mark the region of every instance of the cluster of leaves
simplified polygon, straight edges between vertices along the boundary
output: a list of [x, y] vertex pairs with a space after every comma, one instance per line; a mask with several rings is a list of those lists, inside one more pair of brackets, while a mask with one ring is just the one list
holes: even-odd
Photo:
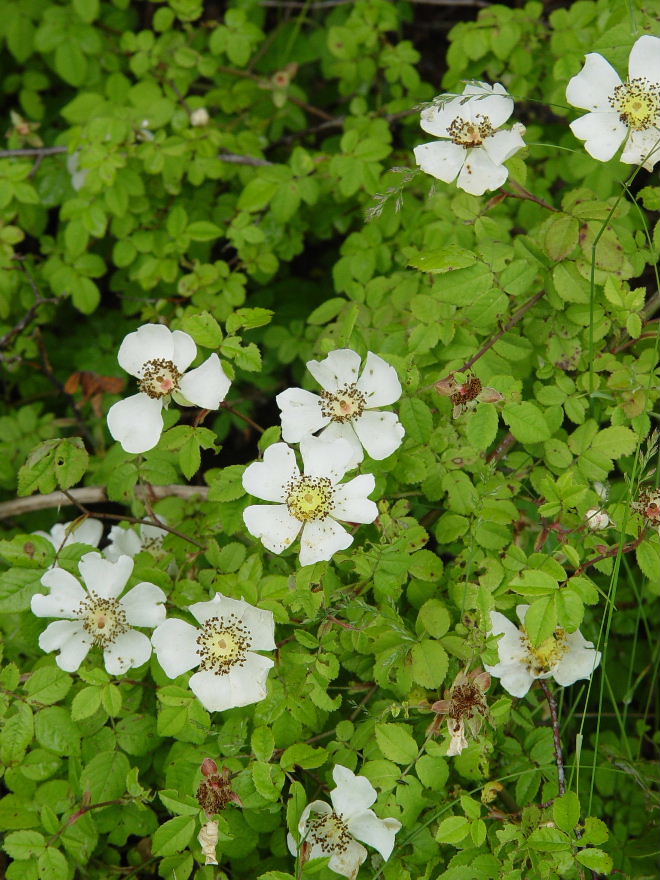
[[[583, 0], [547, 16], [537, 1], [516, 10], [494, 4], [452, 30], [446, 63], [419, 43], [419, 5], [368, 0], [289, 14], [245, 0], [206, 13], [200, 0], [0, 3], [0, 28], [9, 51], [2, 76], [12, 120], [0, 169], [0, 342], [5, 394], [0, 417], [0, 480], [8, 529], [0, 548], [0, 627], [5, 643], [0, 678], [1, 821], [9, 880], [127, 877], [293, 879], [285, 836], [340, 763], [368, 777], [379, 793], [376, 811], [403, 822], [389, 863], [373, 855], [360, 876], [476, 880], [585, 876], [586, 870], [653, 877], [658, 794], [657, 676], [658, 534], [631, 504], [653, 477], [652, 413], [657, 403], [657, 274], [659, 189], [615, 162], [603, 166], [586, 155], [568, 130], [564, 88], [588, 51], [599, 51], [623, 71], [631, 43], [653, 27], [646, 4]], [[277, 625], [278, 659], [263, 702], [210, 717], [181, 680], [168, 680], [154, 660], [120, 680], [109, 677], [95, 651], [73, 677], [36, 646], [43, 624], [28, 611], [44, 571], [54, 563], [74, 573], [86, 547], [74, 543], [59, 551], [32, 531], [52, 525], [58, 512], [13, 498], [74, 488], [102, 486], [110, 503], [93, 509], [96, 516], [144, 518], [151, 499], [172, 528], [162, 557], [139, 553], [132, 580], [157, 583], [179, 610], [218, 591], [273, 611]], [[279, 436], [272, 396], [290, 384], [307, 384], [303, 362], [342, 346], [377, 352], [397, 368], [405, 390], [399, 409], [407, 440], [387, 461], [371, 462], [381, 516], [330, 562], [299, 568], [294, 550], [274, 558], [245, 532], [243, 468]], [[559, 705], [570, 792], [559, 798], [553, 736], [541, 690], [515, 703], [494, 683], [488, 696], [491, 722], [458, 758], [446, 758], [449, 736], [432, 728], [431, 707], [462, 668], [497, 662], [496, 643], [486, 638], [492, 608], [510, 615], [519, 601], [528, 602], [527, 635], [537, 646], [559, 626], [597, 641], [605, 657], [595, 678], [562, 693]], [[200, 427], [190, 412], [170, 411], [160, 446], [137, 458], [110, 444], [103, 416], [120, 391], [117, 345], [138, 324], [158, 321], [191, 334], [200, 347], [217, 351], [235, 380], [225, 408]], [[509, 161], [511, 184], [492, 198], [477, 198], [391, 168], [409, 168], [418, 133], [417, 105], [469, 78], [502, 82], [520, 103], [530, 149]], [[219, 815], [218, 869], [200, 866], [200, 764], [209, 755], [229, 769], [241, 802]], [[503, 396], [452, 419], [452, 403], [433, 386], [452, 371], [476, 376]], [[605, 533], [589, 530], [584, 513], [604, 505], [615, 526]], [[309, 863], [296, 876], [336, 877], [323, 863]], [[193, 113], [203, 106], [211, 119], [193, 126]], [[171, 491], [191, 480], [198, 494]]]

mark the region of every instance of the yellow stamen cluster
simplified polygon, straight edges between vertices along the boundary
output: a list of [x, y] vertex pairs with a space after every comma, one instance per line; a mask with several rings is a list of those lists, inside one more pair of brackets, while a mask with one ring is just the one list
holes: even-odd
[[477, 115], [474, 120], [465, 120], [460, 117], [456, 117], [448, 128], [448, 133], [455, 144], [467, 148], [471, 148], [480, 146], [486, 138], [494, 134], [495, 130], [488, 118], [481, 115]]
[[139, 386], [140, 390], [151, 398], [158, 399], [170, 394], [179, 388], [179, 383], [182, 375], [172, 361], [158, 358], [146, 362], [143, 366]]
[[212, 672], [219, 676], [227, 674], [235, 667], [245, 665], [247, 654], [252, 642], [249, 631], [238, 619], [235, 615], [231, 614], [225, 617], [217, 617], [211, 618], [204, 623], [200, 634], [196, 640], [198, 647], [197, 652], [201, 659], [200, 670]]
[[618, 113], [621, 120], [630, 128], [637, 131], [642, 131], [660, 124], [660, 86], [656, 83], [652, 83], [642, 76], [617, 85], [609, 99], [611, 105]]
[[80, 604], [77, 613], [78, 618], [82, 620], [84, 629], [91, 637], [94, 644], [105, 648], [114, 643], [119, 636], [129, 630], [125, 613], [117, 599], [99, 597], [95, 592], [91, 592]]
[[323, 415], [336, 422], [343, 423], [350, 421], [360, 416], [366, 407], [366, 396], [358, 389], [356, 384], [348, 384], [333, 393], [326, 391], [321, 392], [321, 399], [320, 404]]
[[320, 816], [308, 825], [308, 838], [313, 844], [318, 844], [324, 853], [342, 853], [347, 849], [353, 839], [343, 818], [340, 814], [334, 812]]
[[536, 677], [550, 672], [562, 658], [567, 649], [567, 634], [562, 628], [558, 627], [551, 636], [542, 642], [540, 646], [533, 647], [523, 628], [523, 639], [527, 652], [526, 662], [530, 670]]
[[290, 513], [301, 522], [307, 522], [324, 518], [330, 514], [333, 508], [333, 489], [330, 480], [325, 477], [302, 476], [291, 481], [286, 488], [286, 504]]

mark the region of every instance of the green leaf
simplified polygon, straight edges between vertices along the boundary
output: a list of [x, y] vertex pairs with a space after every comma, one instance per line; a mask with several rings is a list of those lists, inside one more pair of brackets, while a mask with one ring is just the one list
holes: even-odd
[[39, 668], [30, 675], [25, 685], [28, 696], [37, 702], [48, 705], [59, 701], [67, 694], [73, 683], [71, 675], [63, 671], [58, 667], [54, 665]]
[[528, 838], [528, 844], [530, 848], [539, 852], [545, 852], [570, 851], [571, 847], [570, 841], [566, 834], [556, 828], [546, 827], [541, 827], [535, 829]]
[[226, 329], [229, 334], [234, 334], [238, 330], [242, 328], [249, 330], [266, 325], [271, 322], [274, 313], [272, 310], [263, 308], [242, 308], [237, 310], [228, 317], [226, 323]]
[[544, 641], [552, 636], [557, 626], [557, 616], [555, 595], [538, 599], [529, 606], [525, 618], [525, 629], [533, 647], [539, 647]]
[[469, 250], [453, 245], [449, 245], [445, 247], [427, 252], [420, 252], [409, 259], [408, 265], [425, 272], [434, 273], [443, 273], [472, 266], [477, 260], [476, 254]]
[[198, 344], [207, 348], [215, 349], [219, 347], [223, 337], [223, 333], [221, 328], [216, 319], [206, 310], [196, 315], [189, 315], [184, 318], [182, 322], [182, 328], [185, 332], [189, 333]]
[[214, 474], [211, 480], [208, 497], [209, 501], [223, 502], [232, 501], [241, 497], [246, 494], [242, 484], [242, 477], [245, 470], [245, 465], [231, 465], [222, 469], [217, 476]]
[[66, 39], [55, 49], [54, 66], [56, 71], [62, 79], [70, 85], [77, 87], [83, 85], [87, 76], [87, 72], [88, 68], [86, 59], [83, 53], [77, 44], [71, 39]]
[[83, 768], [80, 779], [80, 785], [83, 791], [89, 791], [93, 802], [114, 800], [125, 794], [126, 778], [130, 765], [125, 755], [117, 751], [103, 751], [93, 757], [89, 763]]
[[18, 493], [21, 497], [35, 492], [48, 493], [54, 490], [58, 484], [61, 489], [68, 489], [80, 480], [87, 469], [89, 456], [80, 437], [50, 440], [40, 444], [31, 451], [25, 464], [19, 471], [18, 480]]
[[307, 323], [314, 325], [322, 325], [327, 323], [337, 316], [347, 303], [346, 299], [339, 297], [333, 297], [326, 300], [309, 314], [307, 318]]
[[152, 836], [152, 850], [155, 855], [165, 856], [180, 852], [187, 847], [192, 838], [197, 822], [195, 816], [177, 816], [158, 827]]
[[474, 448], [481, 450], [487, 449], [492, 443], [497, 435], [498, 423], [498, 412], [494, 405], [486, 403], [482, 403], [478, 405], [477, 409], [465, 417], [465, 425], [466, 435], [469, 442]]
[[15, 764], [20, 762], [23, 757], [28, 746], [32, 741], [34, 730], [33, 714], [31, 708], [26, 703], [16, 702], [14, 713], [4, 720], [0, 734], [0, 758], [4, 764]]
[[376, 740], [379, 748], [384, 757], [399, 764], [410, 764], [417, 758], [418, 745], [405, 725], [390, 723], [378, 723], [375, 727]]
[[570, 834], [574, 832], [580, 817], [580, 804], [578, 796], [575, 792], [569, 791], [564, 795], [556, 799], [553, 804], [553, 816], [555, 823], [561, 830]]
[[421, 580], [431, 582], [435, 582], [439, 580], [443, 572], [443, 565], [442, 561], [436, 554], [429, 550], [421, 549], [411, 556], [409, 562], [409, 571], [412, 576]]
[[545, 223], [544, 245], [548, 256], [554, 261], [559, 261], [565, 259], [578, 247], [579, 223], [576, 218], [565, 214], [558, 214]]
[[612, 858], [606, 853], [600, 849], [596, 848], [587, 848], [576, 853], [575, 858], [577, 862], [591, 870], [603, 874], [608, 874], [612, 871], [613, 865]]
[[592, 451], [599, 453], [611, 459], [617, 459], [623, 456], [631, 455], [635, 451], [638, 441], [637, 435], [629, 428], [622, 426], [611, 426], [598, 432], [592, 441]]
[[258, 726], [253, 732], [251, 739], [252, 750], [259, 761], [268, 762], [274, 750], [274, 739], [273, 734], [270, 728], [266, 726]]
[[450, 844], [457, 844], [466, 838], [470, 830], [470, 822], [465, 816], [451, 816], [441, 821], [435, 835], [436, 842]]
[[416, 761], [415, 768], [418, 777], [424, 786], [434, 791], [441, 791], [445, 789], [449, 774], [449, 769], [446, 761], [439, 757], [428, 755], [423, 755]]
[[69, 712], [65, 708], [52, 706], [38, 712], [35, 719], [35, 736], [40, 745], [60, 755], [80, 755], [80, 734], [78, 729], [71, 719]]
[[443, 683], [447, 674], [448, 660], [446, 652], [440, 643], [429, 639], [425, 639], [413, 646], [411, 653], [412, 665], [411, 669], [413, 678], [417, 683], [427, 688], [439, 688]]
[[605, 843], [609, 837], [609, 830], [606, 824], [601, 820], [595, 817], [587, 817], [584, 824], [584, 828], [581, 840], [582, 844], [595, 845]]
[[10, 857], [18, 860], [33, 859], [37, 857], [45, 850], [46, 844], [44, 836], [37, 831], [23, 830], [9, 833], [4, 840], [3, 847]]
[[223, 230], [215, 224], [208, 221], [195, 221], [187, 226], [186, 233], [190, 238], [196, 241], [211, 241], [219, 238], [223, 236]]
[[299, 841], [300, 835], [298, 828], [300, 817], [307, 802], [306, 791], [300, 782], [294, 780], [289, 787], [289, 795], [286, 808], [286, 814], [287, 828], [297, 842]]
[[94, 714], [100, 706], [101, 702], [101, 688], [94, 686], [90, 686], [84, 688], [76, 694], [72, 702], [71, 709], [71, 716], [74, 721], [82, 720]]
[[297, 743], [285, 749], [280, 759], [280, 766], [285, 770], [291, 770], [295, 766], [299, 766], [304, 769], [310, 769], [322, 766], [327, 760], [328, 754], [325, 748], [315, 748], [305, 743]]
[[432, 430], [433, 424], [433, 420], [431, 412], [428, 406], [422, 401], [417, 398], [406, 398], [401, 401], [399, 412], [399, 417], [406, 431], [407, 436], [416, 444], [422, 444], [427, 442]]
[[122, 706], [122, 695], [119, 687], [113, 684], [106, 684], [101, 689], [101, 703], [104, 709], [110, 717], [116, 717], [120, 713]]
[[253, 782], [258, 793], [266, 800], [273, 802], [279, 799], [285, 776], [281, 769], [275, 765], [262, 762], [255, 762], [252, 766], [251, 770]]
[[418, 615], [418, 621], [429, 634], [435, 638], [440, 638], [446, 634], [450, 625], [450, 616], [448, 611], [444, 604], [437, 599], [431, 598], [424, 603], [420, 609]]
[[69, 871], [66, 859], [62, 852], [52, 847], [48, 847], [39, 857], [37, 863], [39, 880], [68, 880], [69, 876]]
[[158, 793], [159, 798], [168, 810], [176, 815], [193, 816], [197, 816], [200, 810], [200, 806], [196, 798], [190, 795], [180, 795], [174, 790], [165, 790]]
[[90, 23], [99, 17], [100, 7], [99, 0], [73, 0], [73, 7], [78, 15], [85, 23]]
[[549, 439], [551, 434], [542, 412], [536, 405], [530, 402], [522, 402], [520, 403], [508, 403], [504, 405], [502, 413], [504, 421], [508, 424], [512, 434], [519, 441], [523, 443], [537, 443]]

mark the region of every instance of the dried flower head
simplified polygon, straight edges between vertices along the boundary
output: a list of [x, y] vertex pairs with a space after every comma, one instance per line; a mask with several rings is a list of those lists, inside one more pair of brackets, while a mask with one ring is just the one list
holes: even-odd
[[481, 728], [483, 719], [488, 717], [488, 705], [485, 695], [490, 686], [491, 678], [489, 674], [481, 669], [476, 669], [467, 674], [462, 669], [457, 675], [449, 690], [445, 692], [445, 699], [434, 702], [432, 709], [438, 716], [432, 726], [432, 732], [436, 732], [446, 715], [448, 729], [451, 736], [451, 741], [447, 752], [448, 756], [458, 755], [467, 747], [466, 728], [473, 737], [477, 737]]
[[435, 383], [435, 388], [441, 395], [449, 397], [454, 405], [452, 415], [454, 419], [462, 414], [475, 408], [478, 402], [491, 403], [497, 403], [504, 399], [503, 395], [493, 387], [483, 387], [481, 380], [476, 376], [470, 374], [464, 375], [452, 373]]
[[660, 524], [660, 489], [655, 487], [642, 487], [639, 492], [637, 500], [631, 505], [635, 511], [640, 512], [650, 525], [656, 525]]
[[209, 817], [222, 811], [229, 802], [242, 807], [243, 803], [238, 795], [233, 790], [231, 785], [232, 771], [224, 765], [220, 772], [214, 759], [206, 758], [200, 767], [204, 778], [198, 787], [196, 796], [200, 805]]

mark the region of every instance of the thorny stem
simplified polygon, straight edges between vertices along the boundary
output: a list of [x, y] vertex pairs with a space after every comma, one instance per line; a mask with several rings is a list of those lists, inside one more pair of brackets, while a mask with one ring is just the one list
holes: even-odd
[[541, 679], [540, 684], [546, 698], [549, 708], [551, 717], [553, 733], [554, 749], [558, 772], [559, 793], [562, 797], [566, 792], [566, 782], [560, 731], [556, 700], [549, 687], [546, 681]]
[[597, 556], [591, 558], [582, 563], [564, 583], [565, 585], [574, 577], [582, 575], [589, 567], [603, 560], [617, 556], [620, 552], [623, 554], [634, 551], [641, 543], [646, 536], [646, 531], [644, 528], [636, 540], [622, 546], [618, 545], [609, 548]]
[[[109, 501], [106, 488], [101, 486], [92, 486], [68, 490], [66, 494], [60, 491], [46, 494], [14, 499], [10, 501], [0, 503], [0, 520], [40, 510], [71, 505], [77, 506], [81, 503], [104, 503]], [[206, 500], [208, 493], [208, 487], [171, 484], [159, 486], [137, 487], [134, 491], [136, 496], [143, 498], [147, 496], [156, 499], [173, 496], [188, 499], [198, 496], [202, 500]]]
[[125, 521], [134, 524], [155, 525], [160, 528], [185, 540], [203, 550], [207, 547], [197, 540], [170, 526], [155, 517], [152, 519], [144, 519], [124, 515], [94, 512], [90, 510], [75, 498], [69, 494], [68, 490], [64, 490], [64, 495], [68, 497], [71, 503], [87, 516], [99, 519], [105, 519], [115, 521]]

